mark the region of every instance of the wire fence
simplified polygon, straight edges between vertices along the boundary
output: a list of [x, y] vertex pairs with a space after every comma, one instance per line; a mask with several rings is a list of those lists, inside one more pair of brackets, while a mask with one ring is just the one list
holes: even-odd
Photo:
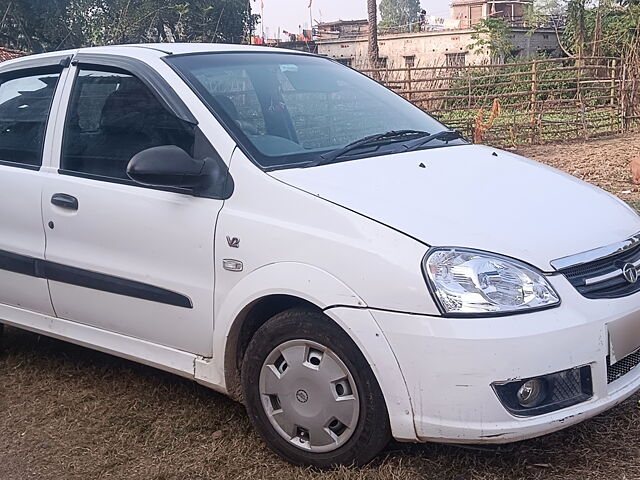
[[523, 144], [596, 137], [624, 132], [640, 122], [638, 103], [640, 96], [640, 84], [634, 69], [620, 58], [606, 57], [585, 57], [536, 60], [516, 63], [457, 66], [453, 65], [394, 69], [370, 69], [361, 71], [402, 95], [452, 128], [458, 129], [477, 142], [483, 141], [498, 146], [514, 146]]

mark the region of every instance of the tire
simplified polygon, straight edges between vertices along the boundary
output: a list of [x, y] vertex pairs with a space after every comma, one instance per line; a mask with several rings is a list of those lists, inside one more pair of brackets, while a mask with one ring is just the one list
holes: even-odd
[[391, 437], [388, 413], [382, 392], [369, 365], [355, 344], [344, 331], [320, 312], [297, 308], [277, 314], [265, 323], [255, 334], [247, 348], [242, 365], [242, 382], [245, 405], [252, 424], [272, 450], [291, 463], [325, 469], [340, 466], [361, 466], [373, 459], [387, 444]]

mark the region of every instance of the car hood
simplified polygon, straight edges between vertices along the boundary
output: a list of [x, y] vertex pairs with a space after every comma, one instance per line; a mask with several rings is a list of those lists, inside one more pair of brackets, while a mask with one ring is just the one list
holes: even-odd
[[640, 231], [640, 217], [621, 201], [606, 192], [562, 172], [517, 155], [484, 146], [464, 145], [362, 159], [315, 167], [273, 171], [270, 175], [289, 185], [339, 205], [391, 227], [431, 246], [453, 246], [479, 249], [499, 253], [525, 261], [545, 271], [553, 271], [550, 261], [624, 240]]

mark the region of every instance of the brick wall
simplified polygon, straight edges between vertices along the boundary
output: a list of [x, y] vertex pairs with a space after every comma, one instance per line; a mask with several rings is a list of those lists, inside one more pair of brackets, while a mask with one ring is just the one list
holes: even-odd
[[25, 55], [25, 53], [17, 50], [7, 49], [9, 48], [0, 47], [0, 62], [2, 62], [16, 58]]

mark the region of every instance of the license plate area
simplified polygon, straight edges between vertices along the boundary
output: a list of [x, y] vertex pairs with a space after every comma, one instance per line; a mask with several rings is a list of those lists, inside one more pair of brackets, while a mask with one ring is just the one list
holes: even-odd
[[608, 354], [609, 365], [615, 364], [636, 352], [640, 347], [640, 313], [636, 313], [618, 320], [607, 325], [609, 341], [609, 356]]

